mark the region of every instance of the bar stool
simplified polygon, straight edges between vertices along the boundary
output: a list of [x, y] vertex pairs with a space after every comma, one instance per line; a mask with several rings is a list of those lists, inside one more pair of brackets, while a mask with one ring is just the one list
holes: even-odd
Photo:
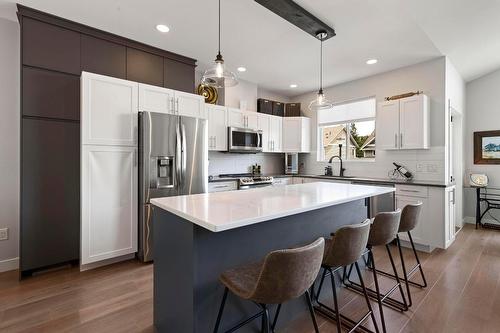
[[[307, 302], [312, 321], [316, 332], [319, 330], [312, 305], [309, 289], [315, 280], [320, 269], [324, 251], [324, 239], [320, 238], [306, 246], [298, 248], [274, 251], [268, 254], [263, 262], [227, 270], [220, 277], [220, 281], [225, 287], [224, 294], [218, 314], [214, 332], [217, 333], [219, 328], [225, 304], [229, 290], [237, 296], [243, 299], [252, 301], [260, 307], [261, 311], [231, 328], [227, 332], [233, 332], [257, 318], [262, 316], [262, 332], [268, 333], [273, 332], [277, 322], [282, 303], [304, 295]], [[274, 319], [271, 326], [268, 304], [278, 304]]]
[[[393, 212], [386, 212], [377, 214], [371, 226], [369, 236], [367, 248], [368, 261], [373, 270], [373, 274], [375, 289], [365, 288], [369, 296], [378, 302], [383, 332], [386, 332], [386, 327], [382, 303], [390, 306], [400, 311], [407, 311], [408, 307], [399, 276], [396, 269], [392, 255], [390, 251], [389, 244], [396, 238], [400, 222], [401, 210]], [[380, 292], [375, 262], [372, 250], [373, 246], [380, 246], [385, 245], [394, 274], [397, 283], [384, 294]], [[352, 270], [352, 264], [347, 277], [347, 282], [344, 278], [344, 283], [348, 289], [355, 291], [359, 293], [363, 293], [363, 289], [360, 284], [351, 280], [350, 277]], [[398, 288], [400, 292], [403, 302], [390, 297]]]
[[[339, 333], [342, 331], [342, 324], [350, 329], [350, 332], [354, 332], [358, 327], [368, 332], [373, 332], [361, 325], [370, 315], [376, 330], [374, 331], [379, 332], [378, 326], [371, 305], [358, 264], [357, 262], [365, 251], [369, 235], [370, 227], [370, 220], [368, 219], [361, 224], [346, 226], [339, 229], [333, 236], [332, 240], [326, 240], [325, 248], [325, 252], [322, 265], [323, 272], [317, 294], [314, 294], [314, 285], [311, 287], [314, 300], [317, 305], [314, 307], [316, 311], [331, 319], [336, 321], [337, 329]], [[335, 273], [339, 270], [353, 264], [356, 268], [357, 272], [366, 302], [368, 310], [359, 321], [355, 321], [341, 314], [339, 309], [336, 291]], [[322, 303], [319, 299], [325, 277], [329, 274], [332, 286], [334, 309], [333, 309]]]
[[[427, 287], [427, 283], [419, 258], [410, 232], [416, 227], [422, 206], [422, 202], [415, 204], [409, 204], [404, 207], [401, 214], [401, 218], [398, 233], [396, 237], [397, 244], [402, 265], [403, 274], [402, 278], [405, 282], [408, 298], [408, 306], [412, 306], [412, 300], [409, 286], [410, 284], [417, 287], [423, 288]], [[417, 263], [407, 274], [407, 272], [404, 260], [399, 234], [404, 232], [408, 233], [408, 237]], [[423, 283], [422, 284], [408, 280], [416, 273], [418, 268], [419, 269]], [[378, 273], [396, 279], [395, 275], [381, 270], [377, 270]]]

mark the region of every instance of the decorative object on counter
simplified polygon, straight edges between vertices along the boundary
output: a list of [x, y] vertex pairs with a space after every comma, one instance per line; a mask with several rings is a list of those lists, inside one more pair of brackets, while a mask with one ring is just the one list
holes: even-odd
[[298, 164], [298, 153], [285, 153], [285, 174], [298, 174], [299, 169]]
[[217, 89], [211, 86], [200, 84], [199, 84], [197, 88], [197, 94], [203, 96], [205, 99], [205, 103], [213, 104], [217, 104], [218, 94]]
[[496, 130], [492, 131], [488, 131], [474, 132], [474, 164], [500, 164], [500, 130]]
[[488, 186], [488, 179], [487, 175], [483, 174], [470, 174], [470, 186], [473, 187], [484, 187]]
[[325, 168], [325, 175], [328, 176], [333, 176], [332, 168], [331, 164], [332, 164], [333, 159], [337, 158], [338, 159], [340, 163], [339, 170], [339, 177], [344, 177], [345, 168], [343, 168], [342, 151], [342, 144], [338, 144], [339, 154], [331, 157], [328, 162], [330, 165], [326, 167]]
[[390, 171], [389, 171], [388, 175], [390, 179], [404, 179], [410, 182], [413, 178], [413, 174], [403, 166], [393, 162], [394, 167], [396, 168]]
[[333, 107], [333, 103], [326, 99], [322, 87], [323, 64], [322, 55], [323, 41], [326, 39], [327, 35], [326, 31], [319, 31], [316, 36], [320, 41], [320, 71], [319, 84], [319, 88], [316, 99], [312, 101], [309, 105], [309, 110], [315, 110], [328, 109]]
[[386, 101], [396, 100], [404, 98], [411, 97], [417, 95], [423, 94], [423, 91], [417, 91], [415, 92], [410, 92], [398, 95], [396, 95], [388, 97], [385, 98]]
[[226, 69], [224, 65], [224, 61], [220, 51], [221, 27], [221, 5], [219, 0], [218, 3], [218, 52], [213, 67], [206, 70], [201, 80], [202, 84], [211, 86], [217, 88], [231, 87], [237, 85], [238, 81], [236, 75], [232, 72]]
[[256, 163], [257, 164], [252, 165], [252, 174], [255, 175], [260, 175], [261, 173], [261, 167], [260, 165]]

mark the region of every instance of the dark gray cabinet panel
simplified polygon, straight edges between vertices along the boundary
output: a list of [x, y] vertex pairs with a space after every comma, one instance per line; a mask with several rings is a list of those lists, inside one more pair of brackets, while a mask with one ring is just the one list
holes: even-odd
[[78, 76], [29, 67], [23, 67], [23, 75], [22, 96], [23, 100], [22, 115], [74, 120], [79, 120], [80, 116], [80, 79]]
[[194, 66], [183, 63], [165, 58], [164, 61], [164, 87], [172, 89], [186, 92], [193, 93], [195, 89], [195, 68]]
[[79, 75], [80, 73], [80, 33], [69, 30], [28, 18], [23, 17], [22, 22], [22, 54], [23, 64], [33, 66]]
[[82, 53], [82, 70], [98, 74], [110, 76], [118, 78], [126, 79], [126, 47], [122, 45], [117, 44], [90, 36], [86, 35], [82, 35], [81, 43]]
[[31, 119], [23, 119], [22, 140], [22, 163], [21, 174], [22, 178], [21, 199], [21, 247], [20, 264], [21, 272], [79, 259], [80, 237], [80, 165], [79, 124], [75, 122]]
[[163, 76], [164, 78], [163, 62], [164, 58], [150, 53], [131, 48], [127, 48], [127, 79], [130, 80], [163, 87]]

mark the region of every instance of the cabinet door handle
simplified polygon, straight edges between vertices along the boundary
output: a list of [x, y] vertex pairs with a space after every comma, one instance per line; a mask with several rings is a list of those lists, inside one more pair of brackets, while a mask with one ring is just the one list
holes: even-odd
[[403, 133], [400, 133], [400, 145], [402, 149], [403, 147]]
[[224, 188], [228, 188], [228, 185], [219, 185], [217, 186], [212, 187], [215, 188], [220, 189]]
[[179, 100], [177, 97], [176, 102], [177, 115], [178, 113], [179, 115]]
[[213, 148], [215, 149], [217, 146], [216, 141], [217, 137], [215, 136], [213, 137], [214, 141], [214, 145]]
[[395, 133], [394, 136], [395, 137], [394, 146], [396, 148], [398, 148], [397, 143], [398, 139], [397, 141], [398, 137], [397, 139], [397, 133]]
[[169, 113], [171, 113], [175, 114], [175, 109], [174, 100], [173, 96], [170, 100], [170, 108]]
[[399, 191], [404, 192], [418, 193], [421, 191], [415, 190], [411, 190], [399, 189]]

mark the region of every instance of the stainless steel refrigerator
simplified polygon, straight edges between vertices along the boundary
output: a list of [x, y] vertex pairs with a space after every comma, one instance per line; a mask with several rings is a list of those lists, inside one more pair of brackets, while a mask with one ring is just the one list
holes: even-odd
[[207, 134], [207, 121], [203, 119], [181, 116], [150, 112], [139, 112], [139, 246], [138, 257], [144, 262], [153, 260], [152, 215], [150, 199], [154, 198], [202, 193], [206, 192], [208, 184], [208, 157]]

